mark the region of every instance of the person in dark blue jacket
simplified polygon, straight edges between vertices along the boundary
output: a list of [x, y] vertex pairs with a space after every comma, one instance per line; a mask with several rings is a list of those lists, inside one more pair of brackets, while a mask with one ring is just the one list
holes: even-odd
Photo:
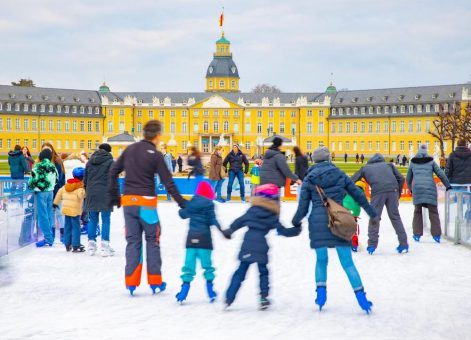
[[186, 298], [190, 288], [190, 284], [195, 275], [196, 263], [197, 259], [201, 261], [201, 266], [204, 270], [204, 276], [207, 282], [206, 286], [210, 302], [214, 301], [217, 295], [213, 288], [214, 273], [215, 269], [212, 265], [211, 256], [213, 247], [210, 227], [214, 225], [221, 231], [220, 225], [216, 218], [213, 201], [215, 197], [214, 189], [207, 181], [203, 181], [198, 184], [195, 194], [190, 202], [184, 208], [179, 210], [180, 217], [184, 219], [190, 218], [189, 229], [186, 244], [186, 250], [185, 263], [182, 269], [182, 273], [181, 278], [183, 282], [181, 290], [176, 296], [178, 302], [182, 303]]
[[336, 248], [341, 264], [347, 275], [361, 308], [368, 313], [371, 309], [371, 302], [367, 301], [360, 276], [353, 262], [350, 245], [350, 241], [335, 236], [330, 230], [327, 209], [323, 204], [322, 200], [317, 191], [316, 186], [322, 188], [328, 197], [341, 205], [346, 192], [359, 203], [371, 218], [378, 219], [377, 214], [368, 202], [364, 194], [346, 174], [330, 162], [330, 152], [325, 146], [315, 150], [313, 157], [315, 165], [311, 167], [303, 182], [297, 211], [292, 221], [294, 227], [300, 227], [302, 219], [308, 214], [309, 206], [312, 205], [312, 209], [308, 218], [310, 243], [311, 248], [315, 249], [317, 258], [315, 271], [317, 290], [316, 303], [321, 310], [326, 301], [326, 290], [328, 255], [327, 248]]
[[229, 307], [234, 301], [241, 284], [245, 279], [247, 271], [252, 263], [257, 263], [260, 274], [260, 300], [261, 308], [264, 309], [268, 307], [270, 303], [268, 299], [269, 287], [269, 275], [267, 267], [269, 247], [265, 237], [270, 230], [277, 229], [278, 234], [288, 237], [297, 236], [302, 231], [300, 226], [287, 229], [279, 221], [280, 206], [279, 199], [279, 188], [274, 184], [266, 184], [258, 186], [255, 192], [255, 196], [250, 199], [251, 206], [246, 213], [234, 221], [231, 225], [229, 229], [223, 230], [224, 235], [228, 237], [235, 231], [243, 227], [247, 226], [248, 230], [245, 235], [239, 255], [240, 265], [233, 276], [229, 287], [226, 293], [226, 306]]

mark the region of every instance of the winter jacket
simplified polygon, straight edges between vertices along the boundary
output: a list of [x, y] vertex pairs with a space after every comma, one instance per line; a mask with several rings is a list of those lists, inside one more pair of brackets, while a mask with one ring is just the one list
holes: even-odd
[[83, 209], [83, 203], [85, 196], [85, 192], [84, 187], [82, 181], [75, 179], [69, 179], [65, 185], [59, 190], [54, 200], [54, 205], [58, 205], [62, 200], [62, 209], [61, 211], [63, 215], [73, 217], [82, 215]]
[[458, 146], [450, 155], [446, 164], [445, 173], [449, 179], [450, 183], [457, 184], [471, 184], [471, 149], [463, 146]]
[[119, 174], [124, 171], [126, 172], [124, 183], [124, 194], [129, 195], [151, 196], [156, 197], [155, 176], [156, 173], [167, 190], [181, 207], [185, 206], [185, 199], [179, 194], [171, 175], [164, 162], [162, 153], [156, 150], [155, 145], [150, 141], [142, 140], [127, 147], [118, 159], [112, 166], [110, 170], [108, 191], [113, 204], [117, 205], [120, 199], [119, 180]]
[[437, 206], [437, 191], [433, 176], [434, 172], [438, 176], [443, 184], [447, 189], [451, 187], [448, 179], [445, 174], [435, 162], [432, 157], [422, 153], [419, 153], [411, 159], [406, 179], [408, 187], [412, 193], [414, 205], [421, 204], [428, 204]]
[[225, 158], [223, 162], [223, 167], [227, 169], [227, 163], [229, 163], [229, 170], [235, 172], [243, 171], [242, 170], [244, 165], [244, 173], [247, 174], [248, 172], [249, 167], [249, 163], [245, 155], [239, 150], [237, 154], [236, 154], [232, 151], [230, 151], [228, 155]]
[[211, 155], [209, 165], [209, 172], [208, 179], [216, 181], [222, 179], [220, 175], [221, 167], [222, 169], [223, 160], [221, 156], [215, 152]]
[[183, 160], [180, 155], [177, 160], [177, 162], [178, 166], [182, 166], [183, 164]]
[[345, 196], [346, 192], [352, 196], [365, 210], [370, 217], [374, 218], [377, 214], [368, 202], [362, 190], [356, 186], [352, 180], [332, 163], [325, 161], [314, 165], [309, 171], [303, 182], [301, 190], [301, 196], [299, 201], [298, 208], [292, 221], [293, 225], [300, 225], [302, 220], [308, 212], [310, 204], [312, 204], [312, 209], [308, 218], [310, 243], [311, 248], [331, 247], [342, 246], [350, 246], [350, 242], [332, 234], [328, 226], [328, 222], [327, 208], [323, 206], [322, 201], [316, 189], [316, 185], [320, 186], [328, 197], [340, 204]]
[[285, 186], [286, 178], [289, 178], [294, 181], [298, 180], [298, 176], [292, 173], [288, 166], [285, 156], [281, 153], [279, 149], [270, 147], [272, 148], [267, 150], [264, 156], [264, 161], [261, 168], [260, 174], [261, 185], [271, 183], [281, 187]]
[[216, 218], [214, 207], [214, 203], [210, 200], [202, 196], [196, 195], [187, 204], [185, 208], [179, 210], [179, 214], [181, 218], [185, 219], [189, 218], [190, 220], [188, 233], [186, 243], [186, 248], [190, 248], [213, 249], [211, 233], [210, 227], [213, 225], [219, 229], [221, 228]]
[[303, 155], [301, 156], [297, 156], [295, 160], [295, 174], [300, 178], [298, 179], [303, 180], [306, 175], [309, 168], [309, 165], [307, 156]]
[[254, 165], [251, 170], [250, 175], [251, 173], [251, 184], [258, 185], [260, 184], [260, 166], [258, 165]]
[[22, 151], [10, 151], [8, 154], [8, 163], [10, 168], [11, 178], [14, 179], [24, 179], [24, 174], [30, 172], [30, 170]]
[[109, 194], [107, 189], [110, 170], [113, 163], [113, 157], [109, 152], [100, 149], [93, 153], [85, 168], [85, 173], [83, 181], [87, 194], [87, 198], [85, 202], [85, 211], [98, 212], [104, 212], [112, 211]]
[[288, 237], [298, 236], [301, 231], [301, 227], [291, 228], [286, 228], [279, 222], [279, 215], [280, 207], [279, 202], [262, 197], [252, 197], [250, 201], [252, 206], [247, 210], [245, 214], [235, 220], [231, 225], [229, 229], [231, 233], [243, 227], [247, 226], [248, 230], [245, 235], [239, 255], [239, 261], [254, 263], [255, 262], [264, 264], [268, 263], [268, 255], [269, 247], [265, 237], [270, 230], [277, 229], [278, 234]]
[[32, 169], [35, 162], [33, 158], [30, 156], [26, 156], [25, 159], [28, 165], [29, 172], [31, 172]]
[[164, 161], [170, 173], [174, 172], [173, 171], [171, 155], [167, 153], [165, 154], [163, 154]]
[[51, 162], [49, 159], [44, 159], [40, 162], [35, 164], [28, 182], [28, 188], [37, 192], [44, 192], [53, 191], [57, 181], [58, 175], [56, 167]]
[[380, 154], [377, 153], [369, 160], [366, 165], [359, 169], [351, 178], [354, 183], [364, 178], [371, 188], [372, 196], [380, 193], [389, 192], [397, 192], [400, 197], [404, 182], [404, 177], [392, 163], [386, 163], [384, 157]]
[[[358, 217], [359, 216], [361, 212], [361, 208], [357, 201], [351, 196], [348, 193], [344, 198], [342, 202], [343, 207], [344, 207], [350, 211], [354, 217]], [[363, 189], [360, 188], [361, 191], [364, 192]]]
[[75, 159], [67, 159], [63, 162], [65, 171], [65, 179], [66, 181], [73, 178], [73, 170], [78, 167], [80, 167], [85, 168], [86, 166], [87, 165], [77, 158]]
[[200, 176], [204, 176], [205, 172], [204, 168], [202, 164], [201, 157], [189, 156], [187, 161], [188, 165], [192, 167], [192, 169], [188, 176], [190, 176], [192, 175], [196, 177]]

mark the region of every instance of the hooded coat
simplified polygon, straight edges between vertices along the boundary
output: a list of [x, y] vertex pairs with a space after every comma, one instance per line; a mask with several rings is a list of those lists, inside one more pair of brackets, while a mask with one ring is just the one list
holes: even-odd
[[414, 205], [421, 204], [428, 204], [437, 206], [437, 193], [436, 184], [432, 175], [436, 174], [447, 189], [451, 187], [448, 179], [445, 174], [436, 163], [431, 156], [419, 152], [411, 159], [406, 179], [408, 186], [412, 193]]
[[446, 164], [445, 173], [449, 179], [450, 183], [457, 184], [471, 184], [471, 150], [464, 146], [458, 146], [450, 155]]
[[111, 167], [113, 163], [113, 159], [112, 154], [104, 150], [100, 149], [93, 153], [85, 168], [85, 173], [83, 181], [87, 194], [87, 199], [85, 203], [85, 211], [98, 212], [104, 212], [112, 211], [112, 208], [108, 191], [108, 180]]
[[211, 233], [210, 227], [214, 225], [220, 230], [220, 226], [215, 215], [214, 204], [211, 200], [203, 196], [195, 195], [187, 205], [185, 208], [179, 210], [179, 216], [183, 219], [190, 218], [189, 229], [186, 242], [186, 248], [214, 249], [213, 248]]
[[216, 151], [211, 155], [209, 165], [209, 171], [208, 178], [211, 180], [217, 181], [222, 179], [221, 176], [220, 172], [222, 167], [223, 161], [221, 154], [220, 156]]
[[370, 217], [374, 218], [377, 214], [368, 202], [362, 190], [356, 186], [354, 182], [342, 171], [333, 164], [327, 161], [325, 161], [312, 166], [303, 182], [301, 190], [301, 195], [296, 213], [292, 221], [294, 226], [300, 225], [302, 220], [308, 212], [310, 206], [312, 203], [312, 209], [308, 219], [310, 243], [311, 248], [315, 248], [345, 246], [350, 247], [350, 241], [345, 240], [334, 235], [330, 230], [328, 226], [329, 221], [326, 207], [324, 207], [322, 200], [317, 192], [316, 185], [320, 186], [328, 197], [341, 205], [347, 192], [365, 210]]
[[380, 193], [389, 192], [398, 192], [398, 196], [401, 194], [404, 182], [404, 177], [392, 163], [386, 163], [384, 157], [380, 154], [376, 153], [372, 158], [368, 160], [367, 164], [357, 171], [351, 178], [354, 183], [364, 178], [371, 188], [371, 192], [372, 196]]
[[286, 228], [280, 223], [279, 218], [280, 206], [278, 201], [256, 196], [251, 198], [251, 207], [247, 210], [245, 214], [235, 220], [231, 225], [229, 229], [231, 233], [243, 227], [247, 226], [248, 230], [245, 235], [239, 255], [239, 260], [243, 262], [247, 262], [251, 263], [255, 262], [264, 264], [268, 264], [268, 256], [269, 246], [265, 237], [270, 230], [277, 229], [278, 234], [288, 237], [298, 236], [302, 229], [298, 227], [292, 228]]
[[49, 159], [44, 159], [40, 162], [35, 164], [31, 173], [28, 183], [28, 188], [37, 192], [41, 192], [54, 191], [55, 186], [58, 179], [58, 174], [57, 169], [54, 164], [53, 165]]
[[23, 151], [10, 151], [8, 154], [8, 163], [10, 168], [11, 178], [14, 179], [24, 179], [24, 174], [31, 171], [30, 170], [30, 169], [22, 152]]
[[82, 181], [73, 178], [68, 180], [66, 184], [59, 190], [54, 200], [54, 204], [57, 205], [62, 201], [62, 209], [61, 211], [63, 215], [72, 217], [81, 216], [83, 209], [83, 203], [85, 196], [85, 192], [84, 187]]
[[298, 176], [292, 173], [288, 165], [285, 157], [278, 148], [270, 147], [265, 153], [263, 163], [261, 167], [260, 176], [260, 181], [262, 185], [271, 183], [276, 185], [279, 187], [285, 187], [286, 178], [290, 178], [293, 182], [294, 181], [298, 180]]
[[303, 180], [306, 175], [309, 168], [309, 166], [308, 159], [306, 155], [301, 155], [303, 156], [296, 156], [295, 163], [295, 173], [299, 178], [299, 179]]

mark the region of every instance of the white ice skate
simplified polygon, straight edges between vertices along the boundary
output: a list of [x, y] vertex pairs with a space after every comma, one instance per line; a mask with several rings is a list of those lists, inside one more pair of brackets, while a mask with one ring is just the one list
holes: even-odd
[[115, 253], [114, 249], [110, 246], [109, 241], [102, 241], [101, 244], [101, 256], [103, 257], [114, 256], [114, 252]]
[[88, 243], [88, 247], [87, 251], [90, 256], [94, 256], [96, 254], [97, 248], [96, 241], [90, 240]]

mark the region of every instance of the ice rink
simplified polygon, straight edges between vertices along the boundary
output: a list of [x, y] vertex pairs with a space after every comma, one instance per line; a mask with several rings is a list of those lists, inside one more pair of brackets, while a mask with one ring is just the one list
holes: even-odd
[[[199, 270], [184, 306], [177, 304], [175, 298], [181, 284], [180, 273], [184, 258], [187, 222], [179, 219], [176, 204], [163, 202], [158, 204], [162, 225], [162, 239], [163, 276], [168, 285], [167, 291], [153, 297], [144, 273], [141, 286], [136, 290], [135, 297], [131, 297], [124, 286], [124, 250], [125, 246], [122, 211], [113, 212], [111, 242], [116, 251], [116, 256], [111, 258], [66, 252], [60, 243], [49, 249], [37, 249], [32, 245], [1, 259], [0, 280], [0, 339], [7, 339], [225, 339], [249, 340], [254, 339], [416, 339], [471, 339], [471, 250], [445, 241], [437, 245], [427, 233], [419, 244], [411, 239], [412, 205], [408, 203], [401, 204], [401, 211], [410, 241], [410, 253], [400, 255], [396, 253], [397, 240], [385, 212], [381, 224], [379, 249], [372, 257], [365, 252], [367, 219], [362, 215], [360, 240], [362, 247], [354, 259], [362, 277], [367, 296], [374, 304], [372, 314], [366, 315], [359, 307], [335, 252], [331, 249], [327, 288], [328, 300], [322, 312], [316, 309], [314, 275], [315, 253], [310, 249], [306, 221], [301, 236], [294, 238], [277, 237], [275, 230], [269, 234], [270, 252], [270, 298], [273, 304], [268, 311], [258, 311], [258, 273], [256, 267], [252, 266], [235, 302], [229, 311], [223, 309], [223, 296], [229, 280], [238, 263], [237, 256], [245, 229], [235, 232], [232, 240], [225, 240], [215, 228], [213, 232], [214, 249], [213, 260], [216, 270], [215, 288], [219, 295], [216, 303], [210, 304], [206, 294], [204, 280]], [[217, 213], [222, 226], [227, 226], [250, 205], [240, 203], [217, 204]], [[296, 209], [295, 203], [283, 203], [282, 220], [287, 227]], [[86, 237], [82, 236], [82, 243], [87, 244]]]

